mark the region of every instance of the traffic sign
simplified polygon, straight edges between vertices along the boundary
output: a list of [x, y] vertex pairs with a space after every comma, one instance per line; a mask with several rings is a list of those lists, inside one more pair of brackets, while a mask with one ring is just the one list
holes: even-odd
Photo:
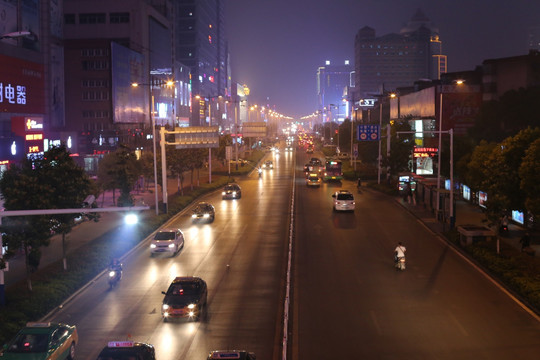
[[371, 124], [368, 124], [364, 125], [358, 125], [357, 130], [357, 140], [360, 141], [376, 141], [380, 139], [380, 129], [379, 125]]

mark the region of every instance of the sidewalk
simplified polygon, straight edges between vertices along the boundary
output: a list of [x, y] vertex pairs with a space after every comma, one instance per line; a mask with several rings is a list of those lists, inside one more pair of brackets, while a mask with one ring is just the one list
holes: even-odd
[[[395, 201], [406, 209], [420, 220], [430, 229], [435, 233], [440, 235], [449, 230], [449, 224], [444, 224], [436, 219], [435, 214], [423, 204], [413, 204], [403, 200], [403, 196], [395, 197]], [[457, 200], [455, 210], [456, 216], [455, 223], [455, 227], [462, 225], [466, 225], [487, 226], [486, 217], [480, 208], [464, 200]], [[520, 240], [525, 232], [524, 228], [514, 223], [510, 223], [508, 232], [500, 237], [501, 241], [521, 251], [521, 245]], [[530, 246], [535, 252], [535, 256], [540, 256], [540, 244], [531, 244]]]

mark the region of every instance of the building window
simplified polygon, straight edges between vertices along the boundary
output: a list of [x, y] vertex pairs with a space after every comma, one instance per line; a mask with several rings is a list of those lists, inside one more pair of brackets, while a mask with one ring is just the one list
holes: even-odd
[[74, 24], [76, 23], [76, 19], [75, 14], [65, 14], [64, 17], [64, 23], [68, 25]]
[[110, 16], [110, 23], [129, 23], [130, 21], [130, 13], [126, 12], [121, 12], [123, 13], [110, 13], [109, 18]]
[[79, 24], [105, 24], [106, 22], [106, 14], [104, 13], [87, 13], [85, 14], [79, 14]]

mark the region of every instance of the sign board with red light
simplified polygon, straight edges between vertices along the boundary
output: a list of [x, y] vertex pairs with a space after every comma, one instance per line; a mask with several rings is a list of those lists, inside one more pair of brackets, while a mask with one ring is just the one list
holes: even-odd
[[437, 148], [425, 147], [418, 147], [414, 148], [413, 156], [416, 158], [425, 157], [433, 157], [438, 153], [438, 149]]

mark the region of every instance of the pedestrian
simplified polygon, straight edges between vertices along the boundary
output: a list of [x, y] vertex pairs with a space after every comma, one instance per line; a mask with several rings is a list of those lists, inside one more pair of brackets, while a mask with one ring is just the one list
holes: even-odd
[[523, 251], [530, 246], [530, 236], [528, 232], [527, 232], [521, 237], [520, 241], [521, 245], [521, 251]]
[[413, 194], [411, 186], [409, 185], [407, 188], [407, 200], [410, 205], [413, 199]]

